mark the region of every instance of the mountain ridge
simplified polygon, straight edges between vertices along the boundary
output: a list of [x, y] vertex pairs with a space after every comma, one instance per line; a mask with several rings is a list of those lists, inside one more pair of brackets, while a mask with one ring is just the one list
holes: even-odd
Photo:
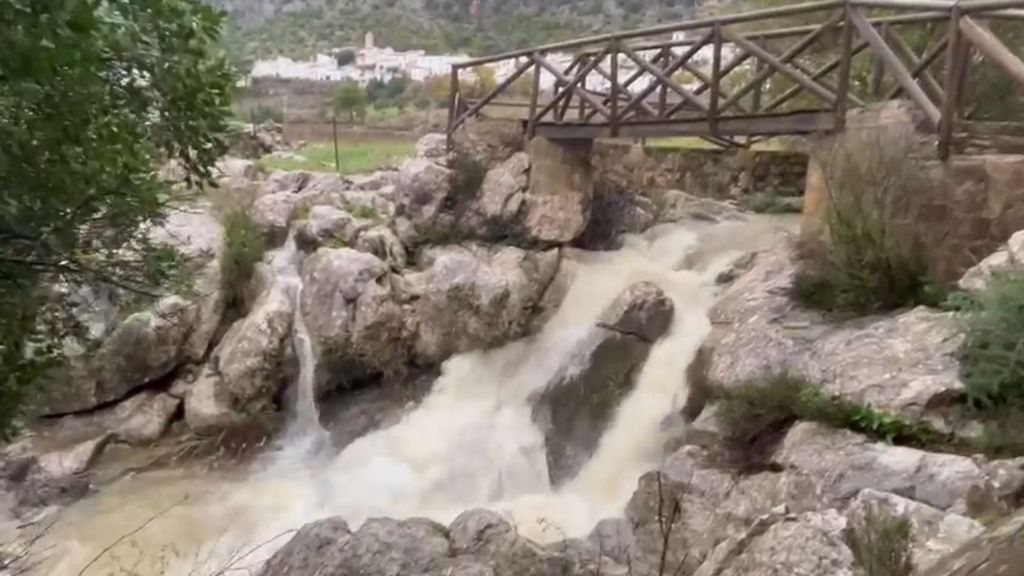
[[225, 10], [231, 19], [231, 36], [244, 52], [255, 57], [282, 55], [302, 57], [337, 47], [360, 45], [365, 32], [373, 31], [378, 44], [403, 49], [421, 48], [434, 52], [492, 53], [595, 33], [692, 18], [701, 0], [379, 0], [368, 6], [366, 0], [207, 0], [213, 5]]

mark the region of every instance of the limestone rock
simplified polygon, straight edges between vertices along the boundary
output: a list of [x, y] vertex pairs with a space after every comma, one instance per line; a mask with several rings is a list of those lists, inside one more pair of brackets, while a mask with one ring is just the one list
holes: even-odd
[[41, 404], [44, 414], [58, 414], [82, 411], [124, 397], [132, 391], [170, 373], [179, 362], [191, 332], [196, 313], [196, 307], [180, 297], [169, 296], [159, 300], [152, 310], [134, 314], [125, 319], [108, 337], [89, 361], [89, 368], [72, 376], [69, 382], [53, 384]]
[[230, 397], [219, 376], [210, 370], [205, 370], [201, 376], [194, 382], [187, 392], [184, 401], [186, 423], [191, 430], [202, 433], [214, 431], [227, 428], [241, 420], [241, 416], [232, 410]]
[[317, 342], [325, 345], [330, 342], [341, 342], [345, 340], [356, 312], [355, 303], [368, 285], [378, 282], [389, 273], [388, 266], [374, 255], [347, 248], [321, 248], [304, 262], [302, 269], [303, 290], [302, 295], [302, 307], [308, 330]]
[[[519, 535], [511, 525], [497, 513], [480, 508], [462, 513], [451, 523], [450, 530], [452, 552], [457, 556], [469, 556], [477, 559], [492, 569], [495, 576], [517, 576], [527, 574], [537, 576], [557, 576], [563, 574], [596, 574], [593, 563], [581, 562], [566, 553], [568, 546], [564, 543], [543, 547]], [[616, 574], [615, 564], [605, 559], [606, 574]], [[591, 564], [590, 571], [580, 564]]]
[[385, 188], [396, 184], [398, 177], [397, 171], [380, 171], [369, 174], [353, 177], [352, 182], [352, 189], [359, 191], [379, 191]]
[[108, 433], [97, 438], [80, 443], [70, 448], [61, 451], [46, 453], [38, 457], [38, 467], [43, 473], [55, 477], [69, 476], [83, 473], [94, 463], [112, 438]]
[[296, 208], [303, 197], [299, 194], [287, 191], [264, 195], [256, 200], [251, 209], [251, 216], [254, 224], [273, 239], [278, 240], [284, 237], [288, 229], [289, 223]]
[[447, 168], [424, 158], [415, 158], [406, 162], [400, 169], [396, 191], [396, 200], [398, 213], [405, 216], [421, 233], [433, 229], [450, 193], [452, 172]]
[[30, 457], [23, 459], [20, 473], [15, 477], [7, 476], [9, 481], [13, 480], [17, 482], [14, 488], [17, 509], [26, 510], [55, 505], [66, 505], [82, 497], [88, 492], [90, 484], [86, 473], [98, 458], [112, 438], [110, 434], [103, 435], [58, 451], [45, 453], [35, 458]]
[[742, 216], [734, 206], [722, 201], [694, 196], [683, 191], [671, 190], [652, 191], [653, 201], [656, 207], [658, 222], [677, 222], [683, 220], [714, 221], [742, 219]]
[[755, 525], [747, 535], [724, 542], [710, 560], [696, 571], [695, 576], [774, 576], [784, 574], [788, 576], [855, 576], [853, 555], [845, 544], [843, 533], [847, 525], [845, 518], [833, 509], [820, 512], [810, 512], [771, 523], [767, 526]]
[[869, 510], [889, 515], [906, 517], [912, 524], [912, 540], [911, 547], [914, 564], [917, 570], [924, 570], [939, 559], [985, 531], [984, 526], [972, 519], [953, 513], [944, 512], [932, 507], [894, 494], [867, 489], [860, 492], [846, 512], [849, 522], [861, 521]]
[[261, 576], [297, 576], [317, 574], [336, 574], [343, 564], [344, 559], [344, 545], [352, 535], [348, 525], [342, 518], [332, 517], [305, 525], [280, 549], [267, 562], [261, 570]]
[[339, 567], [336, 574], [360, 574], [368, 576], [386, 576], [408, 574], [439, 574], [451, 554], [445, 528], [426, 519], [414, 519], [399, 521], [388, 519], [369, 519], [345, 541], [343, 550], [338, 551]]
[[610, 518], [599, 521], [588, 537], [588, 541], [603, 554], [620, 564], [627, 565], [631, 562], [630, 554], [635, 544], [635, 538], [633, 532], [633, 527], [629, 521], [623, 518]]
[[164, 434], [181, 405], [181, 400], [167, 394], [147, 394], [124, 422], [114, 430], [114, 437], [118, 440], [134, 445], [150, 443], [160, 438]]
[[1024, 563], [1024, 512], [1018, 512], [984, 534], [968, 542], [933, 565], [928, 569], [922, 572], [922, 576], [1006, 576], [1019, 573], [1021, 567]]
[[911, 421], [925, 420], [939, 428], [953, 432], [964, 421], [956, 406], [964, 391], [956, 355], [962, 340], [951, 314], [922, 308], [840, 322], [829, 322], [818, 313], [800, 308], [788, 295], [797, 267], [787, 245], [756, 254], [750, 270], [738, 278], [710, 311], [711, 320], [717, 329], [710, 342], [711, 354], [706, 375], [708, 381], [727, 387], [754, 381], [772, 373], [786, 371], [822, 385], [826, 391], [856, 402], [863, 402]]
[[225, 157], [217, 162], [218, 176], [222, 178], [242, 180], [254, 180], [260, 175], [260, 167], [255, 161], [248, 159]]
[[478, 193], [469, 206], [460, 223], [465, 232], [476, 237], [494, 237], [498, 238], [517, 235], [521, 227], [520, 214], [529, 182], [530, 156], [520, 151], [487, 172]]
[[416, 338], [414, 348], [417, 357], [423, 365], [436, 365], [456, 353], [494, 346], [524, 335], [529, 326], [533, 311], [556, 272], [559, 258], [557, 251], [533, 252], [511, 247], [490, 247], [469, 244], [430, 248], [422, 255], [424, 271], [404, 275], [408, 291], [414, 301], [410, 317], [415, 323]]
[[312, 206], [304, 219], [295, 223], [296, 242], [305, 249], [311, 248], [315, 249], [331, 239], [346, 244], [350, 243], [355, 231], [353, 225], [355, 218], [347, 212], [333, 206], [325, 205]]
[[629, 286], [603, 313], [596, 325], [580, 343], [567, 365], [548, 382], [533, 405], [533, 418], [545, 437], [549, 476], [553, 485], [558, 485], [574, 476], [589, 458], [619, 403], [632, 388], [634, 377], [646, 360], [652, 344], [666, 332], [672, 320], [674, 307], [672, 302], [655, 284], [644, 282]]
[[958, 282], [958, 286], [962, 289], [975, 294], [983, 292], [994, 275], [1024, 269], [1024, 229], [1012, 235], [1005, 245], [973, 267], [968, 270]]
[[149, 230], [149, 237], [154, 243], [163, 244], [173, 247], [190, 259], [205, 262], [215, 257], [220, 252], [224, 239], [224, 228], [207, 206], [200, 205], [171, 210], [160, 223]]
[[509, 122], [478, 120], [471, 120], [467, 122], [466, 129], [457, 131], [455, 135], [455, 149], [458, 154], [467, 156], [489, 168], [495, 166], [508, 159], [514, 154], [523, 150], [524, 136], [522, 126], [517, 123]]
[[219, 260], [213, 259], [197, 272], [194, 283], [192, 299], [196, 309], [196, 313], [192, 328], [184, 347], [183, 359], [198, 363], [205, 359], [206, 355], [223, 320], [226, 309], [226, 295], [222, 288], [221, 264]]
[[416, 142], [416, 156], [425, 159], [435, 162], [443, 162], [448, 153], [447, 146], [447, 137], [443, 134], [434, 133], [425, 135]]
[[402, 243], [392, 230], [385, 226], [376, 226], [359, 234], [358, 238], [355, 243], [355, 249], [372, 254], [387, 264], [393, 270], [399, 271], [407, 266], [407, 253]]
[[[252, 414], [272, 407], [274, 397], [281, 386], [289, 380], [285, 365], [292, 352], [290, 339], [291, 335], [293, 311], [292, 298], [285, 286], [278, 282], [272, 282], [254, 304], [251, 312], [243, 319], [232, 325], [213, 353], [211, 361], [220, 380], [221, 392], [232, 410], [245, 414]], [[199, 386], [198, 382], [194, 387], [193, 394]]]
[[66, 302], [70, 309], [71, 314], [76, 323], [82, 327], [86, 341], [91, 342], [102, 342], [116, 326], [118, 309], [116, 303], [116, 295], [113, 289], [107, 286], [84, 286], [72, 287], [66, 298]]
[[524, 230], [527, 239], [540, 243], [562, 244], [570, 242], [583, 233], [589, 220], [593, 190], [593, 184], [589, 160], [589, 148], [581, 145], [558, 144], [543, 138], [538, 137], [531, 140], [529, 154], [531, 161], [530, 183], [524, 204], [525, 213]]
[[801, 471], [814, 479], [816, 497], [825, 505], [853, 498], [862, 490], [870, 488], [900, 495], [942, 510], [963, 509], [965, 496], [973, 485], [983, 485], [986, 479], [984, 473], [972, 459], [963, 456], [927, 452], [915, 449], [872, 442], [861, 436], [847, 431], [830, 429], [815, 423], [801, 423], [794, 426], [785, 437], [774, 458], [777, 463], [789, 469]]

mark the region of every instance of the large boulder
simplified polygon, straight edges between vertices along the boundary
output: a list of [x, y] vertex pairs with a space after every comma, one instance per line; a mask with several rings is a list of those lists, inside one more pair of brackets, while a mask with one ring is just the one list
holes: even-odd
[[984, 534], [968, 542], [933, 565], [928, 569], [922, 572], [923, 576], [1006, 576], [1019, 573], [1024, 561], [1024, 511], [1020, 511], [1002, 522]]
[[986, 474], [972, 458], [951, 454], [944, 454], [874, 442], [849, 431], [832, 429], [816, 423], [799, 423], [789, 431], [774, 456], [774, 462], [791, 471], [798, 471], [814, 479], [814, 495], [822, 505], [838, 505], [851, 499], [866, 488], [889, 492], [906, 497], [941, 510], [966, 510], [966, 498], [972, 487], [986, 484]]
[[602, 314], [587, 336], [581, 340], [567, 363], [545, 386], [533, 404], [533, 419], [544, 434], [550, 481], [556, 486], [573, 477], [593, 453], [604, 430], [624, 396], [632, 389], [635, 376], [646, 360], [653, 343], [667, 331], [672, 320], [674, 308], [672, 301], [655, 284], [644, 282], [629, 286]]
[[114, 431], [114, 439], [135, 445], [143, 445], [153, 442], [163, 436], [181, 405], [181, 400], [168, 394], [160, 393], [142, 393], [139, 397], [134, 408], [127, 417]]
[[90, 486], [89, 478], [86, 473], [95, 463], [113, 437], [108, 433], [58, 450], [47, 452], [37, 456], [28, 455], [4, 471], [7, 480], [13, 487], [17, 508], [23, 512], [48, 506], [69, 504], [87, 494]]
[[[279, 281], [270, 281], [248, 315], [231, 326], [211, 355], [209, 366], [189, 390], [185, 404], [187, 422], [195, 429], [213, 428], [255, 413], [273, 410], [275, 396], [289, 380], [294, 356], [291, 344], [292, 323], [294, 314], [293, 299], [289, 286]], [[218, 418], [211, 418], [210, 413], [217, 414]]]
[[397, 214], [406, 218], [420, 233], [431, 234], [438, 230], [442, 230], [449, 222], [438, 222], [451, 191], [452, 171], [445, 166], [424, 158], [414, 158], [406, 162], [400, 169], [396, 190]]
[[704, 379], [712, 385], [726, 388], [757, 381], [772, 373], [788, 372], [824, 387], [826, 391], [852, 401], [866, 403], [910, 421], [925, 421], [948, 432], [966, 425], [958, 407], [965, 388], [960, 378], [957, 354], [962, 339], [952, 314], [922, 308], [844, 321], [830, 321], [818, 313], [800, 307], [789, 296], [798, 265], [788, 245], [757, 253], [748, 271], [738, 278], [711, 310], [711, 321], [717, 328], [708, 344], [710, 355]]
[[530, 156], [520, 151], [487, 172], [478, 192], [466, 209], [459, 223], [460, 228], [468, 235], [483, 238], [514, 238], [522, 234], [522, 210], [529, 183]]
[[360, 575], [364, 576], [437, 575], [445, 574], [450, 562], [451, 552], [445, 528], [424, 518], [400, 521], [389, 519], [369, 519], [355, 533], [351, 533], [342, 519], [327, 519], [309, 525], [301, 530], [267, 562], [261, 574], [265, 576], [294, 576], [320, 574], [325, 576]]
[[865, 489], [859, 493], [846, 511], [847, 519], [854, 523], [861, 523], [869, 513], [882, 514], [891, 517], [903, 517], [911, 522], [911, 551], [915, 568], [919, 570], [924, 570], [946, 555], [985, 531], [984, 525], [975, 520], [961, 515], [940, 510], [919, 502], [893, 494], [869, 489]]
[[67, 382], [49, 387], [40, 405], [44, 414], [60, 414], [86, 410], [127, 396], [130, 392], [169, 374], [179, 363], [189, 339], [196, 314], [196, 307], [178, 296], [169, 296], [162, 299], [150, 310], [133, 314], [126, 319], [111, 333], [84, 367], [72, 368]]
[[852, 576], [856, 574], [853, 557], [845, 542], [846, 519], [834, 509], [820, 512], [810, 512], [776, 519], [769, 517], [757, 522], [744, 534], [723, 542], [696, 572], [695, 576], [816, 576], [820, 575], [839, 576]]
[[525, 335], [536, 307], [557, 270], [559, 258], [558, 251], [533, 252], [511, 247], [490, 247], [473, 244], [436, 247], [425, 250], [421, 258], [422, 271], [405, 275], [406, 289], [413, 300], [410, 318], [415, 328], [414, 350], [417, 361], [424, 365], [436, 365], [456, 353], [495, 346]]
[[1024, 270], [1024, 229], [1016, 233], [998, 250], [968, 270], [958, 282], [958, 286], [962, 289], [975, 294], [982, 292], [987, 288], [993, 276], [1007, 272]]

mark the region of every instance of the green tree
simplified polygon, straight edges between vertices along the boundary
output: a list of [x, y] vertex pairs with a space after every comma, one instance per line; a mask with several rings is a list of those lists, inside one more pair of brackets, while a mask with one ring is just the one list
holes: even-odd
[[350, 49], [343, 49], [336, 52], [334, 55], [336, 62], [339, 67], [343, 67], [351, 64], [356, 61], [356, 54], [354, 50]]
[[56, 282], [99, 282], [150, 295], [168, 270], [169, 254], [147, 242], [145, 223], [159, 219], [173, 195], [154, 168], [171, 159], [182, 168], [189, 185], [212, 183], [212, 168], [225, 149], [223, 140], [233, 78], [230, 67], [218, 45], [222, 16], [197, 0], [10, 0], [0, 3], [0, 223], [0, 428], [7, 430], [20, 400], [52, 356], [46, 353], [58, 330], [43, 320], [41, 287]]
[[348, 113], [350, 122], [355, 123], [356, 119], [365, 117], [368, 101], [366, 91], [353, 81], [345, 82], [337, 91], [334, 100], [334, 109], [336, 113]]

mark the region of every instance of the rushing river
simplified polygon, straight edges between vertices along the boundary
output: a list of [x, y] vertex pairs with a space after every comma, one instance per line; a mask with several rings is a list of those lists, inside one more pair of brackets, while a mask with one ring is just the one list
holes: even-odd
[[[542, 541], [585, 536], [600, 519], [621, 514], [641, 473], [657, 465], [665, 439], [664, 419], [677, 412], [686, 390], [685, 371], [710, 329], [707, 313], [715, 298], [714, 277], [741, 252], [774, 242], [789, 219], [756, 219], [695, 227], [662, 226], [642, 236], [629, 237], [620, 251], [580, 256], [574, 281], [561, 307], [539, 334], [494, 350], [464, 354], [448, 360], [427, 397], [394, 425], [368, 434], [338, 451], [330, 448], [326, 432], [320, 427], [313, 395], [313, 356], [301, 317], [296, 317], [294, 343], [301, 364], [291, 422], [275, 447], [251, 467], [219, 473], [193, 468], [142, 473], [117, 481], [67, 509], [39, 546], [49, 549], [43, 567], [49, 574], [75, 574], [98, 557], [85, 574], [213, 574], [223, 569], [254, 568], [306, 522], [332, 515], [344, 516], [354, 528], [367, 518], [425, 516], [446, 524], [464, 509], [489, 507], [510, 516], [521, 533]], [[574, 362], [576, 348], [603, 309], [630, 284], [645, 280], [655, 282], [675, 301], [675, 315], [670, 332], [657, 343], [590, 460], [575, 478], [554, 492], [549, 486], [543, 438], [531, 421], [529, 398], [560, 367]], [[274, 256], [278, 277], [298, 299], [302, 288], [297, 274], [295, 249], [290, 243]]]

